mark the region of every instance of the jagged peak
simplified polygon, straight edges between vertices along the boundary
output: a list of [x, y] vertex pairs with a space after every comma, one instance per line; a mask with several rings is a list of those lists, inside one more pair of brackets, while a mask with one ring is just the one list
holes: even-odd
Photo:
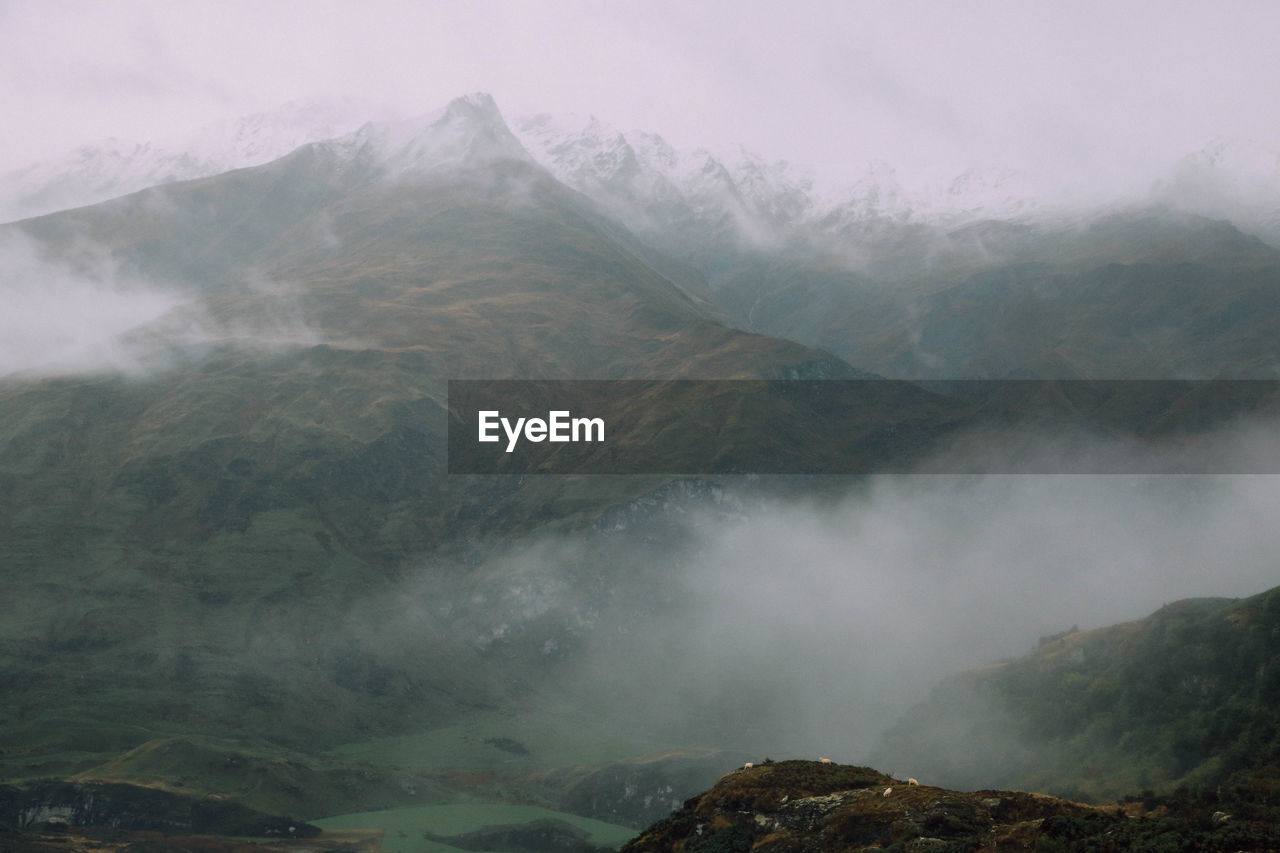
[[505, 120], [493, 97], [489, 93], [477, 91], [457, 97], [450, 101], [443, 110], [446, 115], [463, 116], [501, 123], [505, 126]]
[[1152, 184], [1149, 197], [1154, 202], [1200, 215], [1229, 220], [1240, 229], [1274, 245], [1280, 245], [1280, 149], [1248, 137], [1220, 136], [1212, 139], [1200, 149], [1181, 158], [1163, 177]]
[[1266, 144], [1251, 137], [1235, 136], [1216, 136], [1208, 141], [1201, 149], [1182, 158], [1181, 164], [1235, 165], [1260, 167], [1269, 170], [1280, 168], [1280, 150], [1275, 146]]
[[371, 122], [336, 143], [373, 159], [391, 174], [400, 177], [432, 173], [459, 168], [474, 168], [504, 160], [533, 161], [511, 130], [492, 96], [482, 91], [455, 98], [440, 109], [411, 119], [386, 122]]
[[[276, 108], [214, 123], [172, 139], [133, 140], [114, 138], [76, 148], [62, 157], [16, 169], [3, 176], [0, 219], [34, 215], [93, 202], [156, 185], [268, 162], [307, 144], [325, 142], [333, 151], [350, 155], [363, 153], [409, 173], [481, 165], [507, 159], [541, 163], [562, 181], [607, 203], [626, 222], [664, 227], [652, 214], [665, 208], [677, 222], [722, 220], [728, 204], [736, 208], [735, 216], [769, 220], [768, 228], [813, 226], [885, 218], [951, 226], [976, 219], [1043, 218], [1064, 209], [1092, 209], [1116, 200], [1072, 195], [1045, 177], [1003, 167], [974, 168], [931, 184], [908, 182], [888, 162], [868, 162], [857, 180], [828, 185], [802, 166], [760, 156], [740, 145], [677, 148], [655, 132], [619, 129], [596, 115], [533, 113], [508, 122], [491, 93], [477, 91], [457, 96], [435, 112], [406, 120], [350, 98], [289, 101]], [[1218, 136], [1170, 165], [1160, 180], [1132, 192], [1149, 200], [1231, 221], [1270, 242], [1280, 242], [1280, 146], [1244, 136]]]

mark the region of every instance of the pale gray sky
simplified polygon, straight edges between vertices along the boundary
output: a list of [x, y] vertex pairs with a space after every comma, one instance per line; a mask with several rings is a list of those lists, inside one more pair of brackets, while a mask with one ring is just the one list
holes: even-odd
[[1080, 172], [1104, 179], [1194, 150], [1216, 135], [1241, 135], [1280, 147], [1280, 3], [1262, 0], [1100, 2], [863, 0], [577, 2], [396, 2], [284, 2], [0, 0], [0, 100], [7, 127], [0, 136], [0, 171], [108, 136], [145, 139], [300, 99], [344, 94], [381, 102], [409, 114], [429, 112], [463, 92], [489, 91], [508, 115], [536, 111], [592, 113], [619, 127], [654, 130], [680, 146], [737, 142], [762, 154], [835, 170], [881, 158], [909, 173], [996, 164]]

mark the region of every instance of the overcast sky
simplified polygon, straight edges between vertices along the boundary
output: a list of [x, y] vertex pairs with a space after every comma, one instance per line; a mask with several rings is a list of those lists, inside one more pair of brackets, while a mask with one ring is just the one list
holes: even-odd
[[1244, 135], [1280, 147], [1280, 2], [1117, 2], [903, 2], [789, 0], [782, 2], [281, 2], [0, 0], [0, 98], [6, 129], [0, 136], [0, 169], [8, 169], [105, 136], [148, 139], [298, 99], [344, 95], [380, 102], [407, 114], [428, 113], [462, 92], [489, 91], [508, 115], [535, 111], [593, 113], [618, 127], [655, 130], [679, 146], [738, 142], [761, 154], [834, 170], [880, 158], [908, 173], [998, 164], [1107, 176], [1189, 152], [1218, 135]]

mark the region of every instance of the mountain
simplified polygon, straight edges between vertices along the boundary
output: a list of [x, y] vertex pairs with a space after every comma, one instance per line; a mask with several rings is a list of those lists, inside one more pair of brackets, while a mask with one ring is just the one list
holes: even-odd
[[[639, 501], [662, 507], [673, 478], [502, 478], [450, 476], [445, 466], [446, 379], [854, 376], [852, 368], [829, 354], [726, 326], [719, 311], [645, 263], [646, 246], [528, 158], [488, 97], [472, 95], [416, 122], [363, 128], [337, 140], [307, 145], [268, 164], [151, 188], [108, 201], [0, 227], [0, 243], [30, 248], [23, 257], [102, 293], [162, 293], [172, 308], [146, 317], [111, 344], [122, 357], [91, 369], [50, 363], [11, 373], [0, 383], [0, 574], [6, 590], [0, 634], [0, 680], [5, 686], [0, 766], [9, 781], [68, 775], [235, 794], [250, 804], [316, 817], [336, 803], [334, 778], [372, 761], [345, 794], [349, 808], [518, 790], [552, 804], [583, 802], [592, 783], [612, 796], [642, 779], [656, 790], [705, 782], [707, 761], [690, 761], [677, 735], [621, 725], [563, 687], [577, 672], [575, 652], [611, 630], [642, 594], [658, 599], [676, 564], [635, 565], [623, 558], [569, 564], [582, 595], [564, 599], [536, 587], [513, 589], [500, 557], [538, 530], [587, 530]], [[591, 773], [656, 752], [664, 757], [591, 783]], [[534, 774], [579, 766], [555, 783]], [[504, 772], [477, 783], [464, 771]]]
[[[1228, 224], [1165, 210], [1128, 210], [1071, 221], [917, 221], [891, 167], [875, 166], [854, 196], [825, 201], [798, 169], [742, 154], [681, 153], [651, 134], [616, 134], [598, 123], [562, 132], [542, 118], [510, 127], [491, 98], [475, 93], [416, 120], [365, 123], [302, 145], [259, 165], [236, 160], [269, 144], [222, 145], [186, 181], [144, 150], [101, 185], [114, 194], [136, 176], [151, 187], [0, 226], [5, 289], [22, 313], [23, 347], [0, 351], [0, 686], [0, 772], [13, 785], [74, 777], [77, 784], [128, 783], [232, 800], [304, 821], [350, 811], [476, 800], [529, 803], [639, 828], [740, 760], [741, 745], [779, 734], [804, 667], [794, 666], [780, 682], [762, 676], [754, 656], [766, 645], [812, 654], [763, 624], [725, 664], [699, 657], [727, 632], [697, 609], [711, 593], [698, 587], [705, 526], [736, 518], [761, 494], [821, 503], [873, 495], [875, 484], [830, 479], [449, 475], [447, 465], [448, 379], [858, 378], [864, 366], [901, 375], [1271, 375], [1276, 250]], [[781, 393], [733, 406], [733, 431], [785, 441], [802, 460], [816, 458], [815, 434], [778, 425], [807, 424], [814, 407]], [[938, 431], [925, 415], [942, 411], [963, 427], [976, 406], [911, 387], [923, 454]], [[1012, 198], [1011, 176], [974, 177], [956, 188], [961, 218], [973, 193]], [[839, 430], [846, 441], [875, 438], [874, 413], [855, 412]], [[618, 409], [643, 415], [648, 402], [620, 399]]]
[[1246, 232], [1257, 236], [1273, 245], [1280, 245], [1280, 150], [1251, 139], [1236, 137], [1221, 137], [1213, 140], [1200, 150], [1187, 155], [1175, 164], [1171, 174], [1158, 181], [1152, 192], [1154, 200], [1193, 213], [1217, 219], [1226, 219]]
[[1073, 630], [1043, 638], [1030, 655], [963, 673], [938, 686], [926, 702], [912, 711], [886, 736], [878, 758], [949, 785], [995, 784], [1103, 799], [1146, 789], [1172, 790], [1179, 786], [1248, 786], [1260, 792], [1274, 786], [1280, 745], [1280, 587], [1246, 599], [1198, 599], [1175, 602], [1138, 621], [1087, 631]]
[[[516, 117], [512, 130], [529, 153], [559, 180], [589, 196], [636, 232], [662, 232], [693, 224], [747, 241], [778, 245], [797, 238], [836, 237], [875, 221], [909, 222], [951, 228], [985, 220], [1038, 220], [1138, 204], [1165, 206], [1229, 222], [1275, 245], [1280, 237], [1276, 195], [1280, 179], [1280, 152], [1257, 140], [1221, 136], [1173, 164], [1145, 193], [1126, 190], [1070, 201], [1030, 172], [998, 166], [975, 166], [942, 181], [924, 182], [884, 162], [866, 162], [860, 176], [837, 183], [823, 180], [806, 167], [782, 160], [768, 160], [739, 146], [677, 148], [652, 131], [622, 131], [593, 116], [536, 114]], [[167, 182], [198, 178], [271, 161], [309, 143], [342, 138], [370, 123], [384, 127], [409, 124], [386, 111], [354, 100], [295, 101], [264, 112], [216, 122], [184, 134], [153, 140], [108, 139], [0, 175], [0, 221], [24, 218], [96, 202]]]
[[273, 110], [217, 122], [171, 139], [140, 141], [114, 138], [82, 146], [58, 158], [29, 165], [0, 174], [0, 221], [10, 221], [91, 204], [162, 184], [209, 176], [240, 168], [267, 163], [309, 143], [346, 135], [378, 114], [367, 107], [346, 101], [291, 102]]
[[[1265, 344], [1275, 331], [1257, 306], [1274, 298], [1275, 257], [1251, 248], [1238, 257], [1237, 240], [1216, 236], [1227, 219], [1240, 233], [1279, 246], [1277, 153], [1256, 141], [1223, 138], [1184, 158], [1144, 196], [1067, 204], [1042, 195], [1034, 176], [1007, 168], [973, 168], [934, 189], [912, 185], [887, 163], [868, 163], [862, 178], [836, 190], [798, 166], [758, 157], [742, 149], [678, 149], [653, 132], [617, 130], [598, 119], [541, 115], [521, 117], [501, 142], [502, 156], [535, 161], [634, 234], [629, 249], [649, 266], [725, 312], [721, 320], [826, 350], [875, 373], [904, 378], [1003, 377], [1095, 378], [1273, 376], [1276, 368]], [[400, 168], [449, 160], [445, 151], [406, 148], [422, 121], [378, 121], [338, 135], [355, 124], [353, 106], [294, 106], [216, 127], [167, 146], [116, 142], [10, 176], [8, 196], [25, 212], [83, 203], [172, 180], [208, 175], [264, 161], [313, 139], [390, 164], [397, 147]], [[1009, 301], [1003, 313], [966, 313], [963, 305]], [[991, 324], [1028, 333], [1011, 347]], [[1138, 257], [1115, 235], [1124, 233], [1147, 242]], [[1217, 239], [1220, 250], [1188, 256], [1181, 243], [1205, 246]], [[1134, 314], [1136, 303], [1142, 329], [1120, 330]], [[443, 130], [432, 138], [447, 147]]]
[[719, 251], [681, 255], [705, 276], [710, 299], [745, 326], [823, 349], [876, 374], [903, 379], [1012, 378], [1093, 379], [1275, 377], [1275, 304], [1280, 295], [1280, 251], [1226, 223], [1163, 208], [1140, 208], [1064, 221], [1024, 222], [984, 221], [951, 228], [870, 219], [839, 246], [746, 249], [720, 244]]
[[[882, 307], [853, 293], [844, 293], [843, 314], [829, 313], [818, 333], [790, 336], [829, 349], [882, 374], [909, 377], [944, 377], [1140, 379], [1181, 378], [1274, 378], [1278, 367], [1272, 342], [1278, 330], [1273, 306], [1280, 297], [1280, 251], [1226, 223], [1162, 209], [1129, 210], [1058, 226], [979, 223], [949, 232], [948, 246], [967, 261], [930, 271], [931, 286], [900, 294], [899, 304]], [[865, 339], [836, 340], [853, 317], [859, 328], [876, 327]], [[753, 316], [769, 316], [761, 305]]]
[[[876, 219], [938, 221], [955, 224], [981, 219], [1020, 216], [1039, 209], [1027, 175], [1007, 169], [971, 169], [938, 188], [906, 187], [890, 163], [868, 162], [862, 176], [839, 186], [827, 186], [806, 168], [786, 161], [770, 161], [740, 147], [678, 149], [651, 131], [619, 131], [595, 117], [536, 115], [518, 117], [513, 128], [522, 145], [559, 180], [591, 197], [634, 231], [657, 232], [694, 224], [748, 241], [785, 242], [800, 232], [841, 233], [854, 224]], [[214, 123], [185, 134], [154, 140], [107, 139], [0, 175], [0, 220], [14, 220], [90, 204], [161, 184], [204, 177], [272, 161], [305, 144], [342, 138], [369, 124], [383, 129], [413, 125], [378, 109], [348, 101], [291, 102], [276, 109]]]
[[1007, 168], [973, 167], [935, 187], [900, 174], [892, 164], [881, 161], [866, 162], [855, 177], [839, 183], [824, 181], [805, 167], [783, 160], [770, 161], [739, 146], [679, 149], [658, 135], [640, 130], [622, 131], [594, 117], [538, 115], [519, 117], [512, 128], [532, 155], [560, 180], [594, 199], [636, 232], [660, 240], [670, 240], [679, 229], [698, 228], [703, 241], [709, 235], [748, 246], [778, 248], [797, 243], [830, 249], [829, 244], [847, 238], [874, 223], [906, 223], [953, 227], [978, 221], [1052, 217], [1074, 207], [1046, 198], [1031, 174]]
[[[616, 302], [602, 323], [636, 321], [641, 337], [715, 321], [715, 310], [648, 268], [635, 254], [643, 251], [629, 234], [604, 218], [530, 162], [487, 96], [459, 99], [436, 114], [414, 122], [368, 126], [346, 137], [305, 147], [267, 166], [156, 188], [96, 206], [25, 221], [8, 230], [56, 255], [82, 240], [107, 253], [137, 276], [200, 296], [205, 309], [225, 322], [251, 322], [260, 312], [262, 299], [244, 299], [247, 282], [305, 283], [311, 292], [297, 294], [298, 305], [316, 335], [326, 340], [445, 352], [462, 319], [502, 331], [502, 344], [478, 336], [467, 362], [451, 366], [452, 375], [620, 375], [644, 361], [627, 346], [605, 346], [619, 330], [586, 323], [557, 340], [534, 319], [595, 301]], [[349, 278], [359, 278], [365, 296], [426, 278], [436, 284], [395, 301], [355, 300], [348, 310]], [[543, 337], [550, 346], [522, 347], [505, 340], [519, 324], [504, 311], [531, 312], [523, 335]], [[476, 304], [459, 312], [428, 310], [456, 299]], [[753, 336], [729, 336], [766, 347], [799, 348]], [[596, 350], [573, 353], [572, 340]], [[569, 358], [557, 371], [548, 366], [555, 358]], [[732, 368], [753, 375], [749, 361]]]
[[863, 178], [839, 193], [819, 188], [812, 176], [785, 162], [769, 163], [744, 151], [678, 150], [651, 133], [618, 131], [594, 118], [575, 124], [544, 115], [521, 119], [515, 129], [530, 153], [562, 181], [584, 193], [650, 243], [681, 261], [706, 283], [702, 292], [744, 326], [825, 349], [875, 373], [902, 378], [1203, 378], [1221, 376], [1270, 378], [1275, 375], [1273, 312], [1264, 308], [1280, 297], [1280, 258], [1270, 224], [1277, 194], [1275, 157], [1260, 146], [1224, 141], [1186, 159], [1148, 198], [1116, 199], [1104, 206], [1062, 205], [1039, 197], [1032, 176], [1007, 169], [970, 169], [938, 191], [908, 190], [891, 165], [870, 163]]
[[788, 228], [804, 225], [816, 208], [813, 179], [785, 162], [769, 163], [741, 149], [718, 155], [706, 149], [677, 150], [658, 135], [637, 130], [624, 134], [591, 116], [582, 123], [543, 114], [518, 119], [515, 131], [532, 155], [560, 180], [589, 196], [638, 234], [656, 236], [689, 227], [724, 240], [753, 239], [776, 241], [786, 238]]

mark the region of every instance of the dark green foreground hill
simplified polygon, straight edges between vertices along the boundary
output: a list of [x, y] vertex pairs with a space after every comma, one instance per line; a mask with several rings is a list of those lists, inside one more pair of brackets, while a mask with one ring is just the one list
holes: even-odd
[[1031, 655], [963, 673], [940, 685], [887, 736], [876, 758], [956, 787], [991, 784], [1094, 798], [1113, 798], [1146, 790], [1230, 786], [1258, 787], [1273, 802], [1280, 802], [1280, 587], [1246, 599], [1192, 599], [1169, 604], [1145, 619], [1099, 629], [1045, 637]]

